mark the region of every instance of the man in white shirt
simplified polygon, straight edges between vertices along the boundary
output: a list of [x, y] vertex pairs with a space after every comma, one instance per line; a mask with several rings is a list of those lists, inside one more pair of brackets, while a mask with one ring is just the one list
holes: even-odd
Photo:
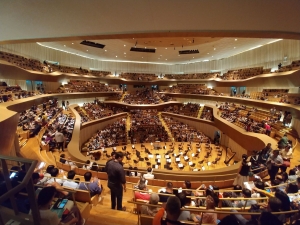
[[73, 180], [76, 174], [75, 175], [75, 171], [71, 170], [69, 172], [68, 170], [67, 179], [69, 179], [64, 181], [62, 186], [70, 188], [77, 189], [79, 185], [79, 184], [73, 181], [70, 180]]
[[149, 167], [147, 170], [147, 173], [143, 175], [144, 178], [148, 180], [150, 179], [154, 179], [154, 175], [152, 173], [152, 168]]
[[60, 129], [58, 129], [55, 135], [55, 141], [57, 142], [58, 146], [58, 147], [59, 152], [61, 148], [63, 152], [64, 150], [64, 136]]

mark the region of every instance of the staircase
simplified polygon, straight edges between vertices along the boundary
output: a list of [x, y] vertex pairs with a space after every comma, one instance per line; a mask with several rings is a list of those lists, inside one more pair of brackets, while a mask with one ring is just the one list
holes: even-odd
[[124, 92], [122, 96], [119, 101], [120, 102], [122, 102], [124, 98], [127, 93], [128, 92]]
[[203, 112], [204, 106], [202, 107], [200, 107], [200, 109], [198, 113], [197, 118], [201, 118], [202, 112]]
[[19, 137], [18, 142], [19, 140], [19, 145], [20, 149], [24, 146], [25, 146], [28, 141], [28, 139], [24, 139], [23, 137]]
[[128, 136], [128, 132], [130, 131], [131, 125], [131, 118], [130, 113], [127, 113], [126, 126], [126, 133], [127, 143], [130, 143], [129, 140], [130, 142], [130, 138]]
[[174, 140], [174, 138], [168, 126], [164, 120], [161, 115], [161, 112], [159, 112], [158, 115], [159, 120], [160, 120], [163, 127], [164, 127], [168, 134], [168, 136], [170, 140]]

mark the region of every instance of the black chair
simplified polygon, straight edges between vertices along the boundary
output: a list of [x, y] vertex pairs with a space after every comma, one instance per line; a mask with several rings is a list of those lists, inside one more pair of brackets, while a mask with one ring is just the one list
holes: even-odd
[[149, 158], [147, 157], [143, 158], [146, 160], [144, 161], [149, 161]]
[[200, 160], [202, 161], [198, 161], [198, 164], [202, 165], [204, 162], [204, 160]]
[[141, 161], [141, 162], [145, 161], [145, 159], [141, 157], [140, 156], [139, 161]]
[[148, 162], [146, 163], [148, 167], [151, 167], [151, 162]]
[[139, 160], [133, 160], [133, 161], [136, 166], [139, 162]]

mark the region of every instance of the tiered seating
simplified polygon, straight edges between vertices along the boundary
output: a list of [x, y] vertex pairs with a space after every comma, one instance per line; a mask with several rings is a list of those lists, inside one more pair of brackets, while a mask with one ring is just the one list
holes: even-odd
[[57, 115], [57, 113], [61, 111], [61, 110], [62, 109], [57, 107], [57, 101], [54, 99], [50, 99], [50, 100], [43, 103], [44, 104], [38, 105], [39, 106], [34, 105], [29, 109], [25, 111], [20, 113], [19, 122], [18, 126], [19, 134], [23, 132], [20, 131], [22, 130], [27, 134], [23, 134], [26, 136], [33, 137], [38, 134], [42, 127], [46, 125], [50, 119], [51, 119]]
[[171, 117], [164, 116], [163, 118], [171, 132], [173, 137], [174, 137], [175, 141], [180, 142], [193, 142], [206, 143], [210, 143], [210, 139], [200, 131], [199, 131], [193, 127], [178, 121], [175, 119]]
[[123, 78], [127, 80], [133, 80], [146, 81], [150, 81], [158, 79], [156, 78], [158, 77], [154, 74], [138, 73], [122, 73], [118, 76], [121, 78]]
[[248, 131], [258, 133], [265, 133], [264, 123], [265, 125], [266, 121], [269, 125], [274, 126], [278, 121], [278, 113], [271, 115], [269, 111], [266, 111], [254, 108], [247, 107], [244, 105], [237, 105], [233, 103], [230, 104], [226, 103], [222, 103], [219, 108], [221, 111], [221, 117], [227, 120]]
[[235, 70], [229, 70], [226, 74], [225, 72], [221, 78], [224, 80], [238, 80], [247, 79], [264, 73], [268, 73], [269, 69], [268, 69], [264, 71], [263, 68], [264, 67], [256, 67], [252, 68], [247, 68]]
[[42, 93], [34, 92], [29, 92], [21, 89], [21, 87], [16, 85], [17, 86], [6, 86], [8, 85], [4, 82], [0, 82], [0, 103], [4, 102], [11, 101], [24, 98], [31, 97]]
[[97, 150], [102, 148], [109, 147], [118, 146], [123, 144], [126, 143], [126, 118], [124, 117], [113, 123], [107, 126], [103, 129], [98, 131], [82, 146], [82, 151], [90, 151]]
[[75, 117], [71, 114], [66, 114], [62, 112], [56, 116], [52, 119], [51, 119], [47, 125], [47, 127], [42, 128], [37, 137], [38, 142], [41, 148], [41, 150], [45, 150], [47, 151], [52, 150], [56, 148], [56, 143], [54, 139], [55, 133], [59, 128], [64, 135], [65, 139], [64, 144], [64, 148], [67, 148], [68, 144], [72, 138], [73, 130], [74, 129]]
[[208, 95], [212, 95], [216, 93], [215, 91], [209, 88], [207, 88], [205, 84], [179, 84], [168, 88], [166, 91], [166, 92], [175, 93], [182, 93], [199, 94]]
[[68, 93], [71, 92], [108, 92], [119, 91], [119, 89], [112, 88], [109, 86], [104, 84], [97, 81], [92, 81], [74, 80], [70, 80], [68, 83], [63, 86], [59, 88], [60, 92]]
[[164, 112], [168, 112], [183, 115], [193, 117], [197, 117], [198, 115], [199, 109], [201, 108], [200, 104], [192, 103], [186, 103], [188, 104], [183, 104], [171, 106], [167, 107], [163, 109]]
[[131, 127], [129, 133], [129, 135], [131, 139], [131, 143], [136, 143], [153, 142], [157, 141], [164, 142], [168, 141], [168, 135], [157, 115], [157, 111], [155, 110], [132, 110], [130, 111], [131, 115]]
[[122, 97], [122, 94], [120, 93], [114, 93], [114, 94], [110, 96], [105, 99], [107, 101], [120, 101]]
[[176, 99], [172, 97], [161, 93], [157, 93], [159, 98], [164, 102], [175, 101], [176, 101]]
[[34, 59], [30, 59], [17, 55], [9, 53], [4, 52], [0, 52], [0, 60], [6, 61], [17, 66], [26, 70], [37, 71], [41, 72], [45, 72], [45, 66], [39, 61]]
[[300, 60], [295, 60], [297, 61], [293, 61], [291, 64], [284, 66], [283, 66], [279, 69], [274, 72], [283, 72], [287, 71], [296, 70], [300, 69]]
[[80, 114], [81, 118], [81, 122], [83, 123], [94, 120], [106, 117], [123, 112], [124, 112], [124, 108], [120, 108], [99, 102], [97, 104], [95, 103], [84, 103], [82, 107], [77, 107], [76, 109], [79, 114]]
[[126, 94], [123, 99], [123, 103], [124, 102], [128, 104], [157, 104], [161, 101], [159, 97], [155, 91], [152, 91], [147, 88], [148, 89], [140, 90], [142, 91], [137, 90], [136, 92]]
[[167, 79], [180, 79], [178, 80], [185, 79], [211, 79], [219, 77], [221, 75], [218, 73], [196, 73], [194, 74], [165, 74], [164, 78]]
[[213, 121], [213, 109], [210, 107], [204, 106], [202, 113], [200, 117], [202, 119]]

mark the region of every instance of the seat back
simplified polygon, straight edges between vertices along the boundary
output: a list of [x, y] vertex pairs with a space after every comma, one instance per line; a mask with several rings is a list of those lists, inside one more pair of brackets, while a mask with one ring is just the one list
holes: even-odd
[[88, 202], [89, 204], [93, 203], [91, 202], [91, 198], [90, 191], [88, 191], [77, 189], [79, 190], [76, 190], [75, 196], [75, 200], [79, 202]]

